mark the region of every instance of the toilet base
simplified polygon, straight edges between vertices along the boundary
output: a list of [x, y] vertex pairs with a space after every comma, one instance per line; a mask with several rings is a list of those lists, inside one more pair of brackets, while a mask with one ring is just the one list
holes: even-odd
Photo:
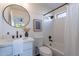
[[52, 56], [52, 50], [49, 48], [45, 46], [41, 46], [43, 47], [39, 47], [39, 52], [41, 56]]
[[35, 55], [38, 56], [42, 56], [39, 54]]

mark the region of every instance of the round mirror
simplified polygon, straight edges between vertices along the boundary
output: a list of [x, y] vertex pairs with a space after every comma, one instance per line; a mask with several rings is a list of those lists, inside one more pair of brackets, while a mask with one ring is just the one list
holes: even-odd
[[11, 5], [6, 6], [3, 11], [3, 17], [6, 22], [10, 25], [17, 28], [21, 28], [29, 24], [30, 18], [30, 16], [27, 10], [23, 7], [15, 4], [11, 4]]

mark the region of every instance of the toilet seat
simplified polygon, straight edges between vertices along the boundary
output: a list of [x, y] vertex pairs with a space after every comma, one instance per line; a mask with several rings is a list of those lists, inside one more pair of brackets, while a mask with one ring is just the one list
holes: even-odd
[[52, 55], [52, 51], [47, 47], [43, 46], [39, 48], [40, 53], [43, 55], [49, 55], [47, 56]]

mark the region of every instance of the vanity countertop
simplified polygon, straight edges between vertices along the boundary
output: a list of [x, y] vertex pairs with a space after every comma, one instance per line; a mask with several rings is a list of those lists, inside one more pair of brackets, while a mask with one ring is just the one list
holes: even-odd
[[13, 40], [12, 42], [12, 40], [4, 39], [0, 39], [0, 47], [4, 47], [7, 46], [12, 45]]
[[[0, 47], [4, 47], [7, 46], [12, 45], [12, 44], [15, 39], [0, 39]], [[20, 39], [24, 39], [23, 40], [24, 43], [32, 41], [34, 41], [34, 39], [30, 37], [24, 37], [26, 38], [22, 38]], [[17, 39], [18, 41], [19, 39], [19, 38]]]
[[34, 41], [34, 39], [30, 37], [26, 37], [25, 39], [24, 37], [24, 42]]

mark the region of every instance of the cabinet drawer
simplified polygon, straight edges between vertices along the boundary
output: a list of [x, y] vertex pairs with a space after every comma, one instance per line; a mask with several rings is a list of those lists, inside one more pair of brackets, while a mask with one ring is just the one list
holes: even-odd
[[12, 47], [10, 46], [6, 46], [8, 47], [1, 47], [0, 50], [0, 56], [5, 56], [12, 55]]
[[26, 42], [25, 44], [24, 42], [23, 49], [24, 50], [28, 49], [33, 48], [33, 43], [31, 42]]
[[26, 51], [25, 49], [22, 55], [23, 56], [33, 56], [33, 49], [27, 49]]

